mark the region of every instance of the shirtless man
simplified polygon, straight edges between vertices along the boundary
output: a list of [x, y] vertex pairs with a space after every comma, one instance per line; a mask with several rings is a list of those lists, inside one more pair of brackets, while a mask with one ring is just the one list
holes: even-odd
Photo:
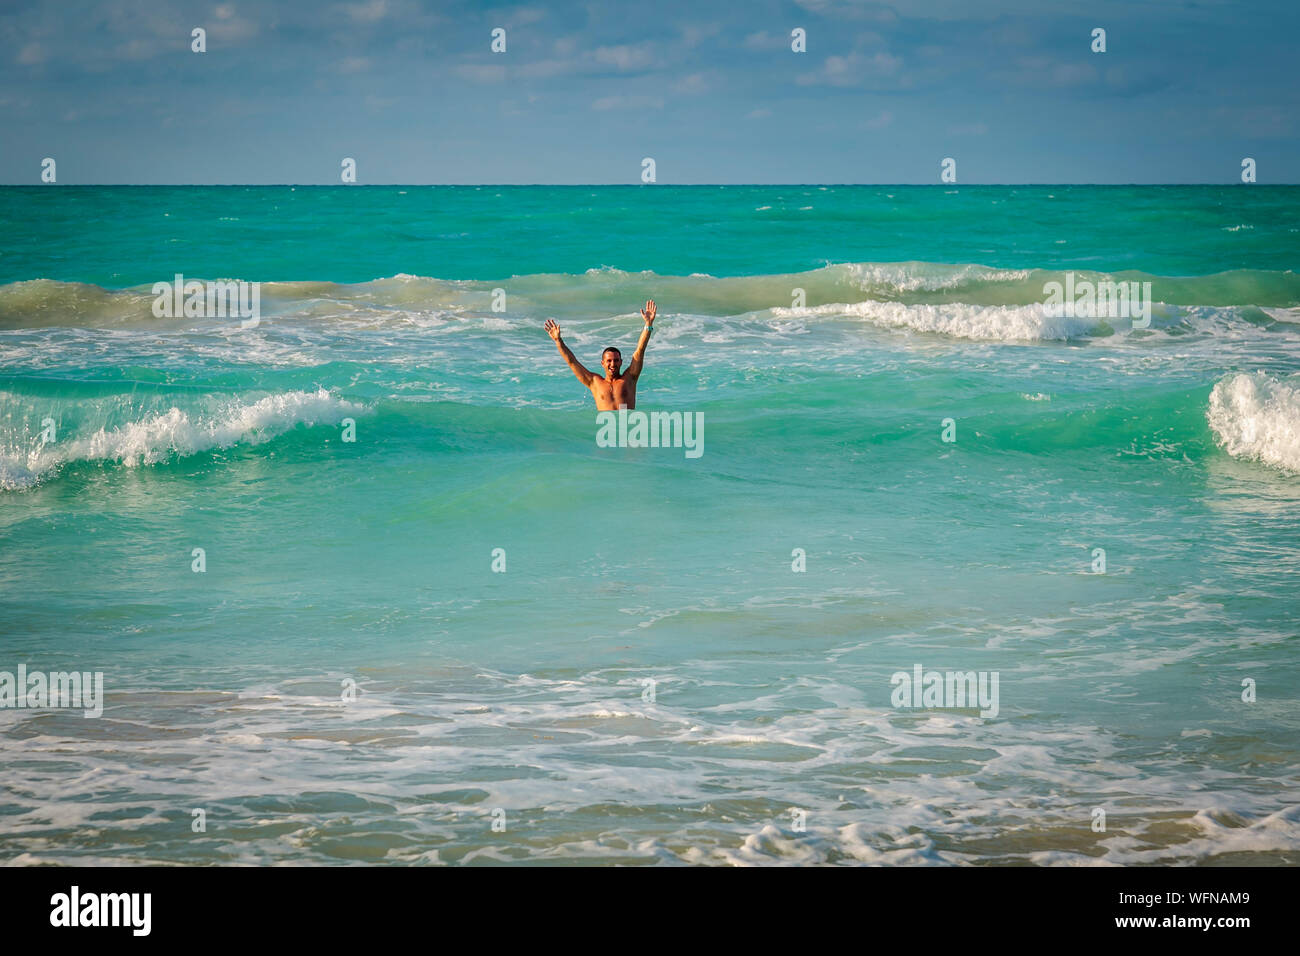
[[605, 372], [604, 377], [597, 376], [582, 365], [562, 340], [560, 326], [552, 319], [546, 320], [545, 329], [556, 344], [564, 360], [584, 386], [590, 388], [599, 411], [613, 411], [625, 406], [629, 409], [635, 409], [637, 381], [642, 370], [644, 356], [657, 310], [653, 300], [649, 300], [641, 311], [645, 326], [627, 370], [620, 375], [621, 353], [617, 348], [609, 347], [602, 354], [601, 364]]

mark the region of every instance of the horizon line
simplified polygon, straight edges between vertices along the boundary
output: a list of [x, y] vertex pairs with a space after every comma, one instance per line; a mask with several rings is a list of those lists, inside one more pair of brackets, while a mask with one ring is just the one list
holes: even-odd
[[469, 183], [457, 182], [435, 183], [330, 183], [308, 182], [258, 183], [133, 183], [97, 182], [75, 183], [0, 183], [0, 188], [112, 187], [117, 188], [197, 187], [264, 188], [300, 187], [309, 188], [525, 188], [538, 187], [561, 188], [649, 188], [808, 187], [888, 187], [892, 188], [1021, 187], [1060, 187], [1091, 186], [1102, 187], [1149, 186], [1298, 186], [1298, 182], [1247, 183], [1231, 180], [1225, 182], [1211, 181], [1177, 182], [1019, 182], [931, 183], [864, 182], [648, 183], [605, 182], [601, 183]]

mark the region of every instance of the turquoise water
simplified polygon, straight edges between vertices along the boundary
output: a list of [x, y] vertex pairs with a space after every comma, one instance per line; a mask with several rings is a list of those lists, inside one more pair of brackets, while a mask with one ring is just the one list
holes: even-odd
[[[16, 862], [1228, 863], [1293, 864], [1300, 853], [1296, 638], [1300, 540], [1300, 189], [1281, 187], [410, 187], [0, 188], [0, 669], [104, 671], [104, 714], [1, 708], [0, 855]], [[597, 447], [593, 405], [541, 328], [553, 316], [589, 368], [610, 343], [630, 354], [648, 297], [660, 303], [637, 408], [703, 415], [705, 449]], [[154, 317], [152, 284], [174, 277], [260, 281], [261, 320]], [[1151, 320], [1046, 316], [1043, 285], [1066, 277], [1151, 282]], [[892, 674], [924, 669], [998, 673], [999, 709], [892, 706]]]

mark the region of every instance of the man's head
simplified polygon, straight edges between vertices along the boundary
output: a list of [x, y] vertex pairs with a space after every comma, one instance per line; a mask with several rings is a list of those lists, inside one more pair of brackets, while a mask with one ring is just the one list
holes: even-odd
[[609, 347], [602, 354], [601, 366], [614, 376], [620, 375], [621, 359], [621, 353], [617, 348]]

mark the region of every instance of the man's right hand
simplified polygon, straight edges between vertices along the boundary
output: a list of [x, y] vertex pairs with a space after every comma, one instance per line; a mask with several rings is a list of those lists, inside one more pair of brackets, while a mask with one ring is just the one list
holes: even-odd
[[548, 319], [545, 324], [545, 329], [553, 340], [558, 344], [561, 340], [561, 330], [559, 325], [552, 319]]

